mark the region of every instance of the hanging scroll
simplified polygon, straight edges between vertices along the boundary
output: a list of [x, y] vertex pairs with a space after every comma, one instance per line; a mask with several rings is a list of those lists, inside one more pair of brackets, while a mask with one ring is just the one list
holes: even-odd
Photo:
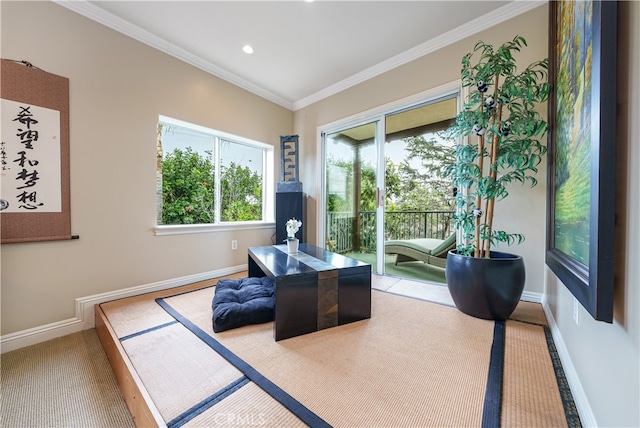
[[69, 132], [69, 79], [45, 72], [30, 65], [2, 59], [1, 64], [1, 99], [0, 188], [0, 222], [2, 243], [10, 243], [72, 239], [70, 217]]

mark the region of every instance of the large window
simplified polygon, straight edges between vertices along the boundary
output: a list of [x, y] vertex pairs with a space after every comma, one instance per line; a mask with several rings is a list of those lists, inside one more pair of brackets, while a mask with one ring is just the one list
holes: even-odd
[[218, 225], [273, 221], [273, 146], [163, 116], [159, 116], [157, 150], [157, 224], [161, 226], [184, 225]]

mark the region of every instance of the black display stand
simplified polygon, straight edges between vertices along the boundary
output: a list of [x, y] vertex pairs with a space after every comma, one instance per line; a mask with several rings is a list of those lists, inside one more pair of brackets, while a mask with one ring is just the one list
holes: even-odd
[[287, 239], [286, 228], [286, 223], [290, 218], [295, 218], [299, 220], [303, 223], [296, 235], [300, 242], [306, 242], [305, 227], [305, 201], [306, 195], [302, 192], [276, 192], [276, 202], [275, 206], [276, 224], [276, 235], [275, 244], [281, 244]]

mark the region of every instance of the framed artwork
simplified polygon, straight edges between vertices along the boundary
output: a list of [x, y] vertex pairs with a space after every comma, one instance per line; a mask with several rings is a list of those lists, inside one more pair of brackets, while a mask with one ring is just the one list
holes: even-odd
[[299, 180], [299, 162], [298, 149], [299, 135], [286, 135], [280, 137], [281, 147], [281, 181], [277, 183], [276, 192], [302, 192], [302, 184]]
[[549, 267], [596, 320], [612, 322], [613, 314], [616, 140], [616, 62], [617, 12], [616, 1], [551, 1], [550, 6], [549, 33], [549, 78], [552, 88], [548, 105], [549, 134], [547, 200], [548, 198], [546, 263]]
[[294, 182], [299, 181], [298, 166], [299, 168], [298, 149], [298, 135], [280, 136], [281, 148], [281, 182]]

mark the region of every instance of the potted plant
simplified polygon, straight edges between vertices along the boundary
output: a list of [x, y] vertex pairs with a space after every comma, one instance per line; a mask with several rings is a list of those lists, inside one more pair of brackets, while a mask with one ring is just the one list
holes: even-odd
[[477, 317], [489, 319], [505, 319], [512, 313], [521, 297], [525, 282], [524, 262], [520, 256], [492, 250], [492, 246], [500, 242], [510, 245], [525, 240], [522, 234], [496, 230], [493, 220], [497, 202], [509, 196], [507, 185], [513, 182], [528, 183], [532, 187], [537, 185], [536, 174], [547, 148], [541, 141], [548, 129], [547, 123], [538, 112], [539, 104], [547, 100], [551, 88], [547, 80], [548, 59], [534, 62], [521, 72], [517, 70], [514, 54], [526, 46], [526, 40], [520, 35], [496, 48], [479, 40], [471, 52], [462, 57], [461, 85], [470, 89], [463, 108], [447, 131], [449, 138], [467, 138], [468, 143], [455, 146], [455, 159], [445, 166], [445, 173], [452, 181], [456, 189], [456, 211], [453, 222], [461, 234], [462, 241], [449, 253], [446, 268], [447, 284], [456, 305], [461, 311]]
[[287, 238], [286, 240], [288, 253], [294, 253], [298, 252], [299, 240], [295, 236], [299, 229], [302, 225], [301, 221], [295, 218], [287, 220], [286, 224]]

